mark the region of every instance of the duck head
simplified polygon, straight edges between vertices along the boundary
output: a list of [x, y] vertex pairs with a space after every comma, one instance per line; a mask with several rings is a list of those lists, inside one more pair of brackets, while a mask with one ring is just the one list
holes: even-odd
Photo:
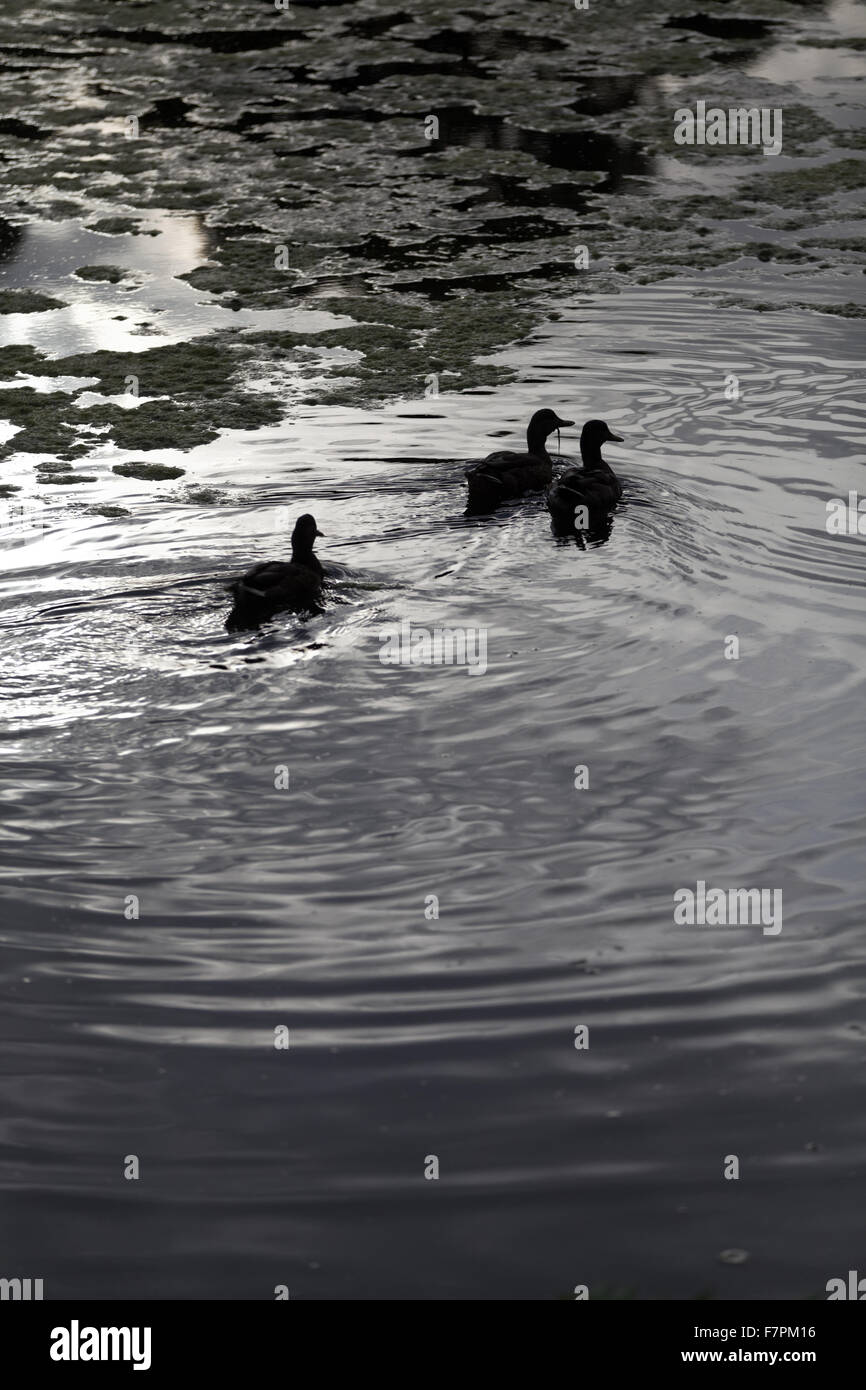
[[310, 514], [304, 514], [298, 518], [292, 533], [292, 550], [293, 558], [301, 558], [311, 555], [316, 537], [325, 535], [318, 528], [314, 517]]
[[593, 419], [586, 422], [582, 430], [580, 442], [581, 456], [585, 466], [601, 460], [601, 446], [606, 442], [623, 442], [622, 437], [615, 435], [604, 420]]
[[548, 436], [556, 430], [572, 426], [575, 422], [558, 417], [555, 411], [545, 408], [534, 413], [530, 420], [527, 430], [527, 445], [529, 454], [546, 454], [545, 443]]

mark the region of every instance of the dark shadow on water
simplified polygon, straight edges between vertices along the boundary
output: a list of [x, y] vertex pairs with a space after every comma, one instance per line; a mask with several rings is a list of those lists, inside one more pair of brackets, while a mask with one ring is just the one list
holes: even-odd
[[249, 29], [222, 30], [205, 28], [201, 31], [185, 31], [174, 33], [159, 29], [144, 27], [119, 28], [108, 26], [101, 26], [82, 35], [88, 38], [103, 38], [147, 45], [172, 45], [199, 47], [222, 53], [235, 53], [279, 47], [291, 41], [293, 37], [291, 29], [265, 27]]
[[49, 130], [43, 129], [17, 117], [2, 117], [0, 121], [0, 135], [10, 135], [18, 139], [39, 140], [46, 139], [53, 133]]
[[156, 100], [151, 107], [140, 116], [139, 123], [141, 129], [178, 128], [189, 124], [188, 115], [196, 109], [194, 104], [189, 103], [180, 97], [169, 97]]
[[581, 95], [567, 108], [579, 113], [589, 115], [604, 115], [638, 104], [648, 93], [653, 81], [643, 73], [626, 76], [616, 76], [580, 77]]
[[373, 16], [359, 19], [350, 23], [347, 27], [348, 32], [369, 38], [378, 36], [399, 25], [412, 22], [412, 16], [402, 11], [396, 11], [389, 14], [377, 17]]
[[550, 530], [557, 541], [564, 543], [572, 542], [581, 550], [587, 549], [587, 545], [600, 546], [606, 544], [610, 538], [613, 527], [613, 516], [608, 514], [602, 518], [595, 519], [589, 528], [583, 529], [576, 527], [573, 514], [550, 512]]
[[478, 80], [484, 80], [489, 76], [483, 70], [470, 63], [450, 62], [433, 63], [425, 65], [411, 59], [386, 61], [359, 65], [349, 75], [328, 80], [326, 85], [336, 92], [352, 92], [363, 86], [373, 85], [386, 78], [397, 76], [419, 77], [425, 75], [437, 77], [444, 76], [469, 76]]
[[20, 245], [24, 230], [0, 215], [0, 260], [6, 259], [16, 253]]
[[[453, 146], [521, 152], [529, 154], [545, 166], [577, 172], [605, 171], [609, 176], [602, 185], [594, 185], [594, 191], [611, 190], [627, 175], [647, 175], [652, 172], [653, 162], [637, 143], [602, 132], [586, 130], [547, 132], [516, 125], [504, 117], [478, 113], [466, 106], [442, 107], [437, 113], [439, 124], [438, 138], [427, 143], [423, 150], [429, 156]], [[400, 153], [416, 156], [419, 148]]]
[[440, 277], [426, 276], [413, 281], [395, 281], [391, 288], [404, 292], [422, 293], [434, 300], [446, 299], [452, 292], [469, 289], [481, 292], [491, 292], [512, 289], [517, 282], [537, 279], [552, 281], [573, 276], [574, 268], [571, 260], [564, 259], [560, 261], [550, 261], [528, 268], [518, 268], [511, 272], [490, 272], [473, 275]]
[[561, 236], [564, 228], [556, 218], [527, 215], [521, 216], [500, 216], [487, 218], [475, 228], [464, 233], [438, 234], [425, 239], [399, 242], [377, 232], [372, 233], [361, 242], [347, 245], [341, 248], [347, 254], [370, 260], [387, 269], [399, 270], [414, 269], [420, 264], [427, 265], [433, 257], [452, 260], [474, 246], [486, 247], [491, 245], [536, 242], [546, 237]]
[[528, 34], [510, 30], [489, 30], [480, 25], [470, 30], [444, 30], [423, 39], [412, 40], [416, 46], [423, 49], [457, 54], [464, 60], [474, 59], [479, 62], [499, 61], [526, 53], [541, 53], [562, 50], [567, 46], [561, 41], [549, 36]]
[[712, 37], [735, 39], [762, 38], [775, 33], [776, 23], [770, 20], [698, 14], [670, 17], [665, 22], [665, 27], [692, 31]]
[[232, 121], [222, 124], [217, 128], [241, 134], [250, 139], [264, 139], [268, 136], [256, 132], [255, 127], [278, 123], [321, 121], [364, 121], [372, 124], [395, 119], [395, 113], [356, 105], [341, 106], [312, 106], [302, 109], [285, 107], [269, 112], [246, 110]]
[[754, 46], [747, 48], [731, 48], [727, 50], [717, 50], [706, 55], [710, 61], [721, 66], [734, 66], [743, 69], [757, 60], [760, 50]]
[[563, 207], [580, 212], [587, 210], [593, 188], [567, 182], [546, 184], [542, 187], [531, 187], [523, 180], [516, 176], [491, 173], [480, 177], [477, 182], [485, 187], [487, 191], [472, 194], [454, 204], [457, 209], [464, 210], [489, 203], [518, 207]]

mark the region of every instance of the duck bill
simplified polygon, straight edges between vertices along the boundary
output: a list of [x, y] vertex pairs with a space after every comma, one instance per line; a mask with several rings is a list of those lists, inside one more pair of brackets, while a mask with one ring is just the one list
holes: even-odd
[[615, 435], [609, 429], [605, 440], [612, 442], [624, 442], [623, 437]]

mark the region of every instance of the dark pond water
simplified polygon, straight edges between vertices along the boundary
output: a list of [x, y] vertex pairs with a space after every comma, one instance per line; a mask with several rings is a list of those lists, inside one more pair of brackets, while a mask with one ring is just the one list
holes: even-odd
[[[591, 1297], [804, 1299], [859, 1262], [864, 1135], [863, 600], [866, 536], [829, 534], [826, 503], [864, 485], [863, 276], [855, 191], [814, 183], [846, 142], [780, 158], [773, 207], [736, 201], [731, 165], [677, 163], [631, 120], [708, 63], [763, 93], [801, 56], [800, 98], [827, 121], [853, 104], [858, 6], [727, 5], [705, 20], [674, 4], [656, 19], [659, 41], [690, 44], [638, 65], [632, 7], [624, 6], [570, 94], [587, 139], [530, 124], [521, 56], [551, 74], [578, 71], [573, 38], [503, 3], [489, 29], [454, 7], [296, 5], [305, 34], [286, 52], [252, 5], [230, 24], [190, 6], [184, 43], [164, 6], [58, 6], [2, 51], [24, 67], [74, 29], [81, 102], [114, 83], [209, 111], [208, 158], [217, 169], [272, 97], [312, 112], [335, 99], [396, 109], [434, 63], [445, 147], [416, 156], [406, 192], [416, 211], [438, 177], [448, 186], [439, 224], [406, 236], [393, 192], [363, 168], [346, 238], [310, 219], [332, 249], [277, 301], [246, 269], [227, 287], [175, 278], [219, 259], [215, 218], [261, 220], [252, 189], [214, 190], [215, 211], [190, 198], [63, 189], [50, 144], [7, 171], [19, 192], [31, 167], [34, 204], [14, 217], [1, 286], [55, 295], [61, 307], [6, 316], [1, 344], [45, 353], [3, 380], [69, 400], [52, 418], [90, 442], [73, 468], [94, 481], [58, 486], [40, 465], [61, 451], [26, 449], [4, 458], [3, 689], [0, 849], [3, 1274], [45, 1278], [47, 1297], [269, 1299], [284, 1284], [293, 1298], [556, 1299], [587, 1283]], [[288, 417], [149, 455], [186, 473], [162, 484], [118, 476], [112, 466], [149, 453], [79, 429], [83, 410], [123, 392], [94, 358], [265, 330], [309, 334], [307, 353], [245, 359], [248, 397], [276, 393], [291, 404]], [[463, 460], [518, 439], [537, 405], [606, 419], [625, 442], [606, 449], [626, 488], [607, 535], [558, 538], [538, 497], [483, 518], [464, 517]], [[229, 635], [224, 581], [251, 561], [283, 553], [294, 517], [314, 510], [334, 580], [323, 614]], [[392, 311], [419, 312], [438, 345], [414, 380], [391, 393], [375, 373], [336, 395], [333, 383], [377, 348], [339, 337], [366, 297]], [[698, 884], [782, 892], [781, 932], [676, 925], [673, 894]], [[383, 634], [404, 623], [482, 631], [487, 668], [383, 665]], [[697, 186], [714, 192], [705, 237], [720, 254], [644, 275], [635, 209], [644, 204], [656, 270], [666, 202], [675, 229], [695, 226]], [[525, 218], [568, 217], [562, 237], [618, 247], [594, 280], [566, 273], [544, 227], [511, 225], [516, 199]], [[58, 56], [14, 108], [36, 130], [49, 122], [49, 84], [73, 80]], [[310, 117], [332, 158], [377, 124], [357, 114], [340, 132]], [[461, 116], [467, 87], [499, 74], [501, 108]], [[140, 216], [155, 236], [92, 230], [110, 211]], [[383, 377], [397, 382], [407, 347], [382, 333]], [[91, 282], [74, 270], [108, 262], [133, 278]], [[489, 307], [532, 320], [499, 338]], [[408, 138], [376, 155], [391, 175], [413, 144]], [[299, 156], [297, 182], [327, 180], [312, 156]], [[182, 88], [166, 91], [164, 53], [177, 53]], [[187, 113], [155, 107], [169, 143]], [[506, 155], [493, 178], [461, 162]], [[581, 169], [607, 182], [594, 204]], [[821, 206], [802, 204], [809, 177]]]

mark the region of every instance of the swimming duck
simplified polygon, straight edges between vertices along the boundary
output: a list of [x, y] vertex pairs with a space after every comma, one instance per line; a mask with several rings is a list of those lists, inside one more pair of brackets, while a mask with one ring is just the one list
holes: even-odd
[[231, 630], [255, 627], [279, 611], [316, 611], [321, 594], [324, 571], [313, 549], [315, 539], [323, 535], [311, 514], [303, 514], [297, 521], [291, 536], [292, 558], [289, 562], [272, 561], [259, 564], [228, 586], [234, 597], [234, 605], [225, 625]]
[[603, 420], [591, 420], [585, 423], [581, 434], [580, 447], [583, 466], [567, 468], [547, 491], [546, 498], [549, 509], [557, 522], [566, 521], [574, 525], [578, 508], [586, 508], [585, 524], [591, 526], [606, 516], [622, 497], [622, 488], [614, 472], [601, 455], [601, 445], [606, 442], [623, 442], [621, 436], [616, 436]]
[[552, 409], [543, 409], [533, 413], [527, 429], [527, 449], [525, 453], [506, 451], [492, 453], [466, 470], [469, 495], [467, 511], [472, 512], [490, 511], [503, 501], [533, 490], [539, 490], [552, 480], [552, 462], [546, 448], [546, 439], [555, 430], [571, 426], [575, 422], [559, 418]]

